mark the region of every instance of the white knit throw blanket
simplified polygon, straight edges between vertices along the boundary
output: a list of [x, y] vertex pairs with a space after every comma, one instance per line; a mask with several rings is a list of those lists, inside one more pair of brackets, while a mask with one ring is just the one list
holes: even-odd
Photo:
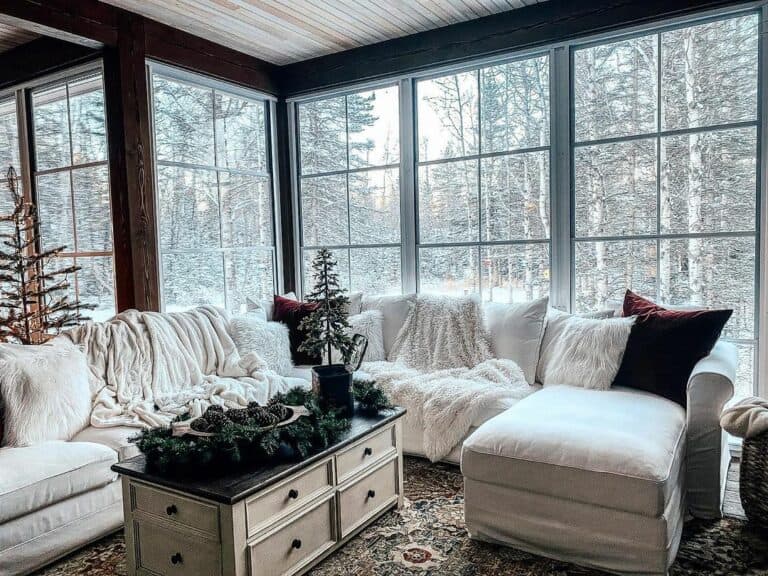
[[213, 307], [206, 306], [185, 312], [169, 313], [126, 311], [108, 322], [84, 324], [64, 334], [82, 349], [88, 358], [92, 391], [94, 397], [91, 424], [96, 427], [128, 426], [143, 427], [166, 426], [178, 415], [190, 410], [192, 416], [198, 416], [211, 404], [242, 408], [250, 401], [264, 403], [273, 395], [297, 385], [307, 385], [303, 380], [282, 377], [267, 369], [256, 354], [239, 355], [227, 329], [229, 321], [224, 313]]
[[423, 428], [424, 453], [432, 462], [444, 458], [463, 440], [478, 417], [500, 400], [519, 400], [538, 389], [527, 384], [523, 372], [513, 360], [492, 359], [487, 337], [483, 328], [480, 304], [477, 299], [419, 295], [416, 300], [393, 346], [393, 355], [397, 363], [375, 362], [365, 364], [363, 370], [372, 376], [387, 394], [392, 402], [407, 408], [406, 420], [409, 425], [419, 425]]
[[768, 400], [758, 397], [748, 397], [723, 410], [720, 419], [720, 424], [723, 429], [734, 436], [747, 439], [752, 438], [768, 431]]

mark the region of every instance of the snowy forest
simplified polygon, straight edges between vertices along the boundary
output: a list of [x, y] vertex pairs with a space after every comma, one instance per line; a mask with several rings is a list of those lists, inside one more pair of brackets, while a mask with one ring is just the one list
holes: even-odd
[[245, 311], [247, 299], [257, 300], [275, 293], [272, 189], [267, 148], [266, 103], [152, 73], [154, 126], [157, 164], [159, 237], [162, 273], [162, 294], [165, 311], [179, 310], [206, 303], [224, 306], [233, 311]]

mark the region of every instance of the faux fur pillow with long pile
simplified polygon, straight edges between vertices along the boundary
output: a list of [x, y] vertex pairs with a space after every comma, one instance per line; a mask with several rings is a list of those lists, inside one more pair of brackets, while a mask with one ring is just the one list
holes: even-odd
[[618, 371], [635, 318], [609, 318], [601, 320], [591, 319], [569, 314], [551, 309], [547, 321], [537, 373], [537, 380], [544, 385], [569, 385], [598, 390], [609, 390]]
[[390, 356], [412, 368], [430, 370], [466, 367], [471, 368], [492, 357], [488, 338], [483, 325], [483, 316], [479, 300], [473, 297], [453, 297], [433, 295], [418, 295], [402, 328], [394, 344]]
[[92, 406], [86, 357], [77, 347], [66, 339], [60, 338], [47, 344], [36, 346], [26, 346], [7, 344], [0, 346], [0, 397], [3, 401], [5, 445], [19, 447], [51, 440], [68, 440], [88, 425]]
[[245, 315], [234, 317], [230, 322], [230, 333], [240, 355], [243, 356], [254, 351], [264, 362], [269, 369], [283, 376], [288, 376], [293, 368], [288, 327], [278, 322], [267, 322], [258, 314], [249, 313]]
[[[356, 315], [349, 316], [348, 321], [350, 325], [348, 332], [351, 337], [358, 333], [368, 338], [368, 343], [365, 355], [363, 361], [367, 362], [380, 361], [386, 360], [383, 336], [383, 314], [377, 310], [369, 310]], [[332, 356], [334, 363], [340, 363], [343, 361], [338, 352], [334, 350]]]

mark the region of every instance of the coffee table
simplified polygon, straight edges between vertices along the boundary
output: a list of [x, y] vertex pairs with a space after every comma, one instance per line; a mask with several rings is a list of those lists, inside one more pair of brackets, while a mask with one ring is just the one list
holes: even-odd
[[126, 547], [129, 575], [240, 576], [270, 576], [303, 574], [388, 510], [402, 505], [402, 420], [406, 410], [396, 408], [371, 416], [356, 414], [351, 420], [351, 427], [335, 445], [300, 462], [283, 462], [270, 467], [246, 466], [234, 473], [206, 478], [186, 478], [159, 473], [148, 467], [143, 455], [115, 464], [112, 469], [122, 475]]

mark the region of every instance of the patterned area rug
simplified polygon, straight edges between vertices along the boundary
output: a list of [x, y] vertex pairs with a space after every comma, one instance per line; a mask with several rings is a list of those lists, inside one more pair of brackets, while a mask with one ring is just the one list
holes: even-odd
[[[400, 511], [388, 513], [312, 571], [313, 576], [367, 576], [371, 575], [394, 576], [417, 574], [424, 576], [564, 576], [568, 575], [597, 576], [601, 573], [507, 548], [471, 541], [465, 532], [463, 510], [463, 480], [458, 468], [414, 458], [405, 458], [405, 507]], [[758, 532], [740, 518], [727, 518], [717, 521], [687, 523], [677, 560], [671, 571], [671, 576], [754, 576], [768, 574], [768, 533]], [[125, 575], [125, 550], [122, 532], [105, 538], [40, 572], [37, 576], [90, 576]]]

